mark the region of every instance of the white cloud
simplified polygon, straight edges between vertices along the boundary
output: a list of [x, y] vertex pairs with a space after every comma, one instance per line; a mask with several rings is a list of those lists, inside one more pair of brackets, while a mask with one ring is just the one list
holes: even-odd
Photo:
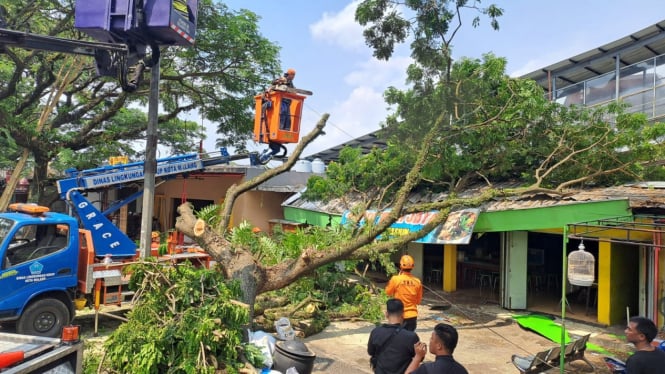
[[390, 86], [403, 87], [406, 78], [405, 72], [408, 66], [412, 62], [412, 58], [401, 56], [396, 56], [387, 61], [380, 61], [373, 58], [358, 64], [358, 69], [347, 74], [344, 79], [347, 84], [351, 86], [368, 85], [383, 90]]
[[324, 12], [321, 19], [309, 27], [312, 35], [315, 40], [320, 40], [328, 43], [332, 45], [336, 45], [348, 50], [360, 51], [358, 50], [367, 51], [362, 34], [362, 28], [355, 20], [355, 12], [359, 1], [353, 1], [346, 6], [343, 10], [337, 13]]
[[[326, 134], [315, 140], [306, 150], [303, 154], [308, 155], [336, 146], [377, 130], [390, 112], [388, 105], [384, 100], [383, 93], [390, 86], [403, 88], [405, 84], [406, 68], [413, 61], [409, 57], [397, 56], [388, 61], [382, 61], [372, 58], [355, 63], [355, 69], [344, 75], [343, 81], [350, 89], [348, 94], [342, 102], [331, 102], [329, 107], [322, 110], [331, 115], [325, 129]], [[303, 133], [308, 132], [320, 118], [321, 113], [315, 113], [308, 107], [306, 101], [303, 117]]]
[[330, 117], [326, 125], [325, 131], [325, 135], [318, 138], [307, 148], [304, 154], [309, 155], [338, 145], [379, 129], [381, 121], [384, 121], [388, 113], [387, 106], [383, 99], [383, 93], [368, 86], [359, 86], [352, 90], [348, 98], [330, 109]]

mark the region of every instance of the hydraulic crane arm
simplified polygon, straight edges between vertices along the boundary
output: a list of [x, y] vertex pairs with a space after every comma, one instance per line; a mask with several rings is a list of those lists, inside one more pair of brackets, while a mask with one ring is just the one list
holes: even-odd
[[97, 42], [81, 41], [17, 31], [0, 28], [0, 44], [3, 48], [7, 46], [33, 50], [48, 51], [74, 54], [92, 56], [96, 56], [100, 50], [128, 54], [129, 50], [128, 45], [111, 43]]
[[[146, 64], [141, 60], [145, 55], [145, 45], [139, 45], [133, 48], [127, 44], [99, 42], [75, 40], [23, 32], [0, 28], [0, 53], [5, 51], [7, 47], [12, 47], [33, 50], [56, 52], [89, 56], [95, 57], [98, 75], [117, 77], [124, 91], [132, 92], [136, 89]], [[138, 64], [132, 78], [128, 77], [129, 71], [128, 66]], [[158, 47], [153, 47], [153, 53], [159, 53]]]
[[[144, 179], [144, 168], [145, 162], [137, 162], [113, 165], [80, 171], [74, 170], [67, 170], [68, 177], [57, 181], [57, 187], [61, 198], [69, 203], [75, 209], [83, 227], [90, 230], [95, 246], [96, 255], [101, 256], [108, 254], [118, 257], [127, 257], [135, 255], [136, 245], [109, 220], [108, 216], [116, 210], [132, 201], [136, 200], [144, 191], [139, 191], [112, 206], [103, 212], [99, 211], [84, 195], [88, 191], [111, 186], [119, 186]], [[202, 157], [198, 154], [194, 153], [158, 159], [156, 177], [166, 178], [203, 170], [208, 166], [227, 163], [231, 161], [245, 158], [256, 159], [258, 154], [230, 155], [225, 148], [221, 148], [218, 156]]]
[[[71, 200], [69, 195], [73, 190], [83, 191], [124, 184], [144, 179], [144, 161], [100, 167], [81, 171], [73, 170], [66, 171], [69, 177], [57, 181], [58, 192], [63, 200]], [[204, 170], [206, 166], [221, 164], [227, 164], [232, 161], [249, 158], [254, 165], [257, 157], [255, 153], [236, 155], [230, 155], [225, 148], [220, 148], [220, 155], [203, 158], [194, 153], [157, 159], [157, 166], [156, 177], [166, 177]]]

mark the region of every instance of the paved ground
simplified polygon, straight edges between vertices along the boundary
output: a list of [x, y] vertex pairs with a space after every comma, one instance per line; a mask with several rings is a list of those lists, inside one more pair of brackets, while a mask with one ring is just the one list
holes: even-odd
[[[510, 361], [513, 354], [527, 355], [553, 347], [555, 344], [541, 336], [521, 328], [518, 324], [513, 322], [509, 312], [493, 305], [470, 302], [459, 304], [446, 295], [447, 299], [452, 301], [454, 306], [447, 310], [432, 310], [432, 306], [441, 305], [441, 300], [429, 292], [419, 309], [420, 315], [417, 332], [421, 340], [428, 341], [433, 327], [439, 322], [450, 323], [457, 327], [460, 335], [460, 342], [453, 356], [464, 365], [470, 373], [519, 373]], [[369, 333], [374, 326], [365, 322], [334, 322], [321, 333], [304, 339], [308, 348], [317, 354], [313, 373], [370, 373], [366, 348]], [[566, 321], [566, 326], [572, 335], [584, 335], [591, 333], [591, 342], [608, 350], [615, 356], [623, 359], [630, 348], [622, 339], [622, 327], [604, 328], [591, 325]], [[595, 353], [587, 349], [586, 357], [594, 364], [596, 373], [610, 373], [603, 361], [604, 355]], [[582, 360], [565, 366], [565, 373], [585, 373], [594, 372]], [[552, 369], [547, 373], [560, 373], [558, 369]], [[427, 360], [433, 360], [432, 354], [428, 354]]]
[[[417, 332], [421, 340], [428, 342], [433, 327], [440, 322], [450, 323], [458, 328], [460, 340], [454, 355], [467, 369], [471, 374], [506, 373], [519, 373], [510, 361], [513, 354], [529, 355], [552, 347], [556, 344], [541, 336], [523, 329], [512, 320], [510, 312], [492, 304], [485, 304], [480, 300], [456, 298], [455, 294], [445, 294], [441, 292], [426, 292], [423, 302], [419, 307], [419, 319]], [[309, 349], [317, 354], [312, 374], [328, 373], [337, 374], [371, 373], [366, 347], [370, 331], [374, 328], [373, 324], [362, 322], [337, 321], [332, 323], [322, 332], [303, 340]], [[623, 339], [623, 326], [605, 328], [588, 324], [566, 321], [566, 326], [572, 335], [582, 335], [591, 334], [590, 342], [607, 349], [613, 356], [623, 359], [632, 348]], [[595, 373], [610, 373], [602, 360], [605, 355], [592, 352], [587, 348], [586, 356], [596, 367]], [[565, 367], [565, 373], [589, 373], [593, 372], [584, 362], [578, 361]], [[100, 327], [100, 334], [105, 335], [118, 323], [113, 319], [104, 319]], [[85, 325], [91, 334], [92, 318], [79, 320]], [[436, 309], [436, 306], [453, 305], [447, 310]], [[559, 368], [550, 370], [546, 373], [560, 373]], [[432, 354], [428, 354], [427, 360], [433, 360]], [[88, 337], [89, 343], [96, 339]]]

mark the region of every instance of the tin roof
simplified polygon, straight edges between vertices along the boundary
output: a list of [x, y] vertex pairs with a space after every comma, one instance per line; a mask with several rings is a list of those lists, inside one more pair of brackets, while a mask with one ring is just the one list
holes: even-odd
[[370, 133], [321, 151], [315, 153], [305, 157], [307, 160], [313, 160], [316, 158], [320, 159], [327, 164], [331, 161], [337, 161], [339, 157], [339, 152], [346, 146], [356, 148], [360, 148], [363, 154], [367, 154], [374, 148], [386, 148], [387, 145], [386, 140], [379, 137], [379, 131], [375, 131]]
[[617, 64], [615, 57], [619, 56], [619, 68], [631, 65], [665, 53], [665, 20], [664, 20], [631, 34], [614, 41], [542, 68], [522, 76], [524, 78], [534, 80], [547, 91], [550, 91], [549, 76], [556, 78], [555, 83], [557, 90], [595, 77], [616, 70]]
[[[537, 193], [507, 198], [501, 198], [490, 201], [482, 205], [480, 210], [486, 212], [541, 208], [580, 203], [628, 199], [630, 208], [634, 210], [655, 209], [665, 209], [665, 182], [645, 182], [612, 187], [576, 190], [569, 190], [560, 195], [554, 194]], [[350, 207], [341, 199], [335, 199], [327, 202], [317, 201], [306, 201], [299, 194], [284, 202], [284, 206], [307, 210], [340, 215]], [[448, 195], [444, 193], [414, 193], [409, 198], [409, 204], [436, 202], [445, 200]], [[476, 187], [468, 190], [460, 194], [460, 197], [469, 197], [477, 194], [488, 187]], [[513, 188], [519, 186], [515, 183], [506, 183], [494, 188]], [[353, 198], [346, 200], [353, 202]]]
[[[256, 187], [256, 190], [265, 191], [291, 193], [295, 193], [301, 191], [306, 187], [308, 178], [314, 173], [305, 172], [287, 171], [268, 180]], [[255, 166], [229, 165], [220, 164], [206, 167], [204, 173], [231, 174], [237, 174], [244, 175], [244, 179], [248, 180], [264, 172], [266, 168]]]
[[[521, 76], [521, 78], [534, 80], [549, 93], [550, 89], [549, 77], [555, 77], [555, 89], [560, 89], [595, 77], [615, 70], [617, 66], [615, 58], [619, 54], [619, 68], [643, 61], [649, 58], [665, 54], [665, 20], [609, 43], [555, 63]], [[366, 153], [374, 147], [386, 148], [386, 140], [378, 137], [378, 130], [360, 137], [322, 151], [307, 156], [308, 159], [321, 158], [326, 164], [339, 158], [339, 152], [344, 146], [359, 147]]]

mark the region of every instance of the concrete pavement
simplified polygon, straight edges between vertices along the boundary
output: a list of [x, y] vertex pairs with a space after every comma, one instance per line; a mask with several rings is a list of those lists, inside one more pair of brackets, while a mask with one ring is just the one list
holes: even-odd
[[[519, 373], [510, 361], [513, 354], [529, 355], [552, 347], [556, 344], [533, 332], [525, 330], [512, 320], [512, 313], [492, 304], [462, 305], [454, 304], [449, 310], [435, 310], [430, 307], [442, 304], [440, 300], [430, 294], [419, 307], [419, 319], [417, 333], [422, 341], [428, 342], [433, 327], [441, 321], [454, 325], [458, 330], [460, 338], [454, 357], [465, 366], [470, 373]], [[317, 353], [313, 373], [371, 373], [366, 348], [369, 335], [374, 325], [366, 322], [355, 322], [341, 321], [332, 323], [324, 331], [303, 340], [311, 351]], [[590, 342], [609, 350], [620, 357], [631, 349], [622, 339], [622, 331], [619, 327], [605, 328], [566, 320], [566, 326], [571, 335], [581, 336], [591, 333]], [[586, 350], [586, 356], [594, 365], [596, 369], [595, 373], [610, 373], [602, 360], [605, 355]], [[588, 373], [592, 370], [581, 360], [565, 366], [567, 373]], [[560, 369], [552, 369], [547, 373], [559, 373]], [[425, 361], [433, 360], [433, 356], [429, 353]]]

